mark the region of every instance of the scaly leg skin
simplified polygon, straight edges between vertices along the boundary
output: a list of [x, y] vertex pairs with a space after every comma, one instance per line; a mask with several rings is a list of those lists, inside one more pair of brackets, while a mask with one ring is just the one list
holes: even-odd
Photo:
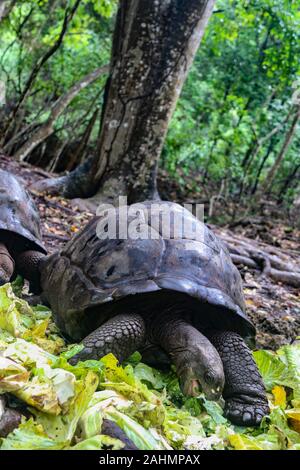
[[259, 425], [263, 417], [270, 412], [263, 382], [255, 362], [249, 349], [239, 335], [229, 331], [223, 332], [216, 332], [209, 338], [216, 348], [222, 360], [225, 374], [225, 385], [223, 395], [226, 403], [225, 408], [225, 416], [236, 425], [247, 426], [255, 426]]
[[6, 283], [10, 282], [10, 280], [13, 274], [15, 265], [14, 261], [7, 249], [6, 246], [2, 243], [0, 243], [0, 285], [4, 285]]
[[39, 294], [41, 292], [40, 283], [40, 277], [39, 264], [42, 258], [46, 257], [43, 253], [33, 250], [30, 250], [19, 253], [16, 257], [16, 266], [17, 272], [30, 282], [30, 291], [35, 294]]
[[140, 348], [145, 339], [145, 326], [143, 318], [137, 314], [119, 314], [109, 320], [89, 335], [83, 340], [84, 349], [70, 359], [70, 363], [74, 365], [80, 360], [95, 359], [99, 359], [109, 353], [114, 354], [120, 362], [129, 357], [134, 352]]

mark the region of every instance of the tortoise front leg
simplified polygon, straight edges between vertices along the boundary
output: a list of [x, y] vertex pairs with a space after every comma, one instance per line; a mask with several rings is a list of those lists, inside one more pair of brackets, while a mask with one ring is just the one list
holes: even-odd
[[114, 354], [120, 362], [129, 357], [134, 352], [140, 348], [145, 339], [145, 326], [143, 318], [137, 314], [119, 314], [111, 319], [95, 330], [83, 340], [84, 349], [70, 359], [70, 363], [75, 364], [80, 360], [95, 359], [99, 359], [109, 353]]
[[10, 282], [10, 280], [13, 274], [15, 265], [14, 261], [6, 247], [3, 243], [0, 243], [0, 285], [4, 285], [6, 283]]
[[30, 291], [38, 295], [41, 291], [40, 284], [40, 276], [39, 263], [45, 256], [44, 254], [38, 251], [32, 250], [27, 250], [16, 255], [16, 268], [17, 272], [23, 276], [23, 277], [29, 281], [30, 285]]
[[237, 334], [229, 331], [217, 332], [210, 337], [222, 360], [225, 374], [225, 385], [223, 395], [226, 403], [225, 408], [225, 414], [227, 418], [235, 424], [245, 426], [259, 425], [263, 417], [269, 413], [269, 408], [264, 385], [256, 364], [250, 351], [241, 337]]

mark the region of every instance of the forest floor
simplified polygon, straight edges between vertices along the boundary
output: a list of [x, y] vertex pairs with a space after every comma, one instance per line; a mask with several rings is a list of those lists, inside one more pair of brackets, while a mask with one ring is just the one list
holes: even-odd
[[[244, 283], [244, 289], [248, 313], [257, 328], [257, 346], [274, 350], [282, 345], [293, 342], [300, 333], [300, 293], [299, 289], [273, 280], [266, 276], [259, 270], [243, 266], [240, 270]], [[236, 224], [233, 229], [223, 226], [211, 226], [216, 233], [222, 237], [230, 238], [254, 245], [262, 249], [269, 245], [274, 247], [278, 255], [290, 260], [300, 267], [300, 231], [292, 228], [281, 221], [264, 223], [243, 225]], [[58, 197], [37, 195], [33, 193], [34, 198], [39, 209], [42, 223], [42, 233], [45, 244], [50, 253], [58, 249], [76, 232], [84, 226], [94, 214], [87, 212], [83, 212], [71, 201]], [[18, 176], [27, 186], [49, 175], [43, 170], [25, 163], [21, 164], [7, 157], [0, 156], [0, 167], [9, 171]]]

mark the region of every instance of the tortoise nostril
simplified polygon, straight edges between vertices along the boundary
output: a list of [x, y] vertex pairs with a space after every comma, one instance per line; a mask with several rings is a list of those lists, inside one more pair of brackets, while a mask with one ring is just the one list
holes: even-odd
[[107, 274], [107, 277], [111, 276], [113, 273], [115, 269], [115, 266], [111, 266], [107, 271], [106, 276]]

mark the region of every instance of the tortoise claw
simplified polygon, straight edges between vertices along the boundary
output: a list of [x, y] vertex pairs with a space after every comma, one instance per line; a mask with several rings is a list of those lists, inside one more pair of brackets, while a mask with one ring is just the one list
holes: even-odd
[[233, 424], [241, 426], [259, 426], [262, 420], [262, 418], [270, 412], [268, 404], [264, 401], [257, 400], [252, 404], [247, 403], [243, 403], [237, 398], [233, 398], [226, 401], [225, 410], [224, 414]]
[[68, 362], [72, 365], [76, 365], [79, 361], [83, 361], [91, 359], [97, 359], [97, 355], [95, 351], [91, 348], [89, 348], [85, 347], [84, 349], [70, 358]]

